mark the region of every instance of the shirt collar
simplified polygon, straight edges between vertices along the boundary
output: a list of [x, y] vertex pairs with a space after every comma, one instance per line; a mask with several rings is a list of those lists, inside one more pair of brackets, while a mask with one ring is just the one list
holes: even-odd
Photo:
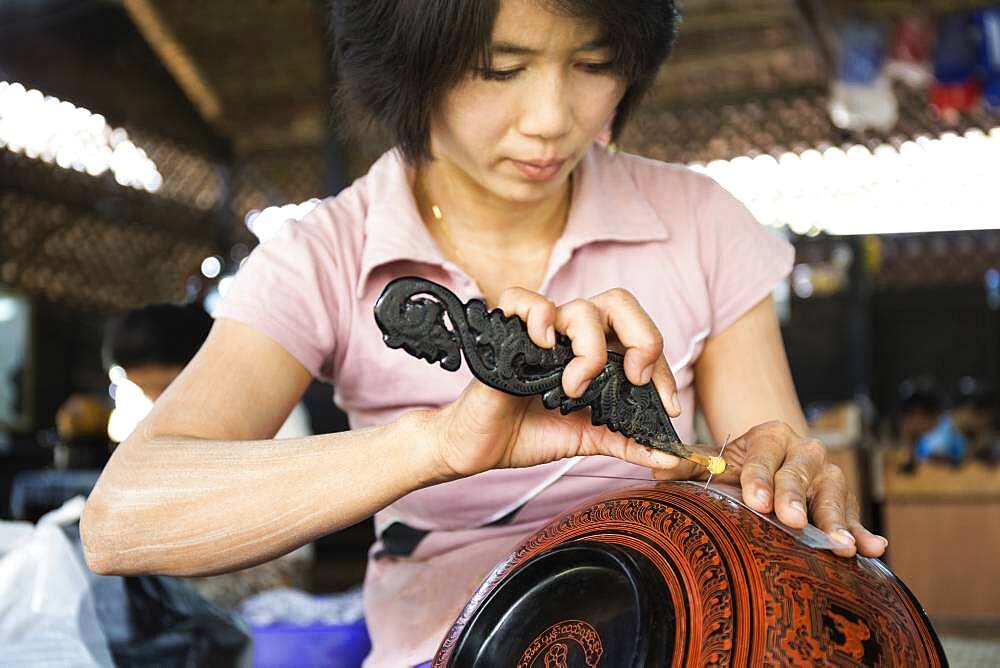
[[367, 176], [368, 194], [368, 209], [364, 221], [365, 232], [358, 289], [359, 299], [365, 292], [369, 276], [378, 267], [396, 261], [412, 261], [443, 265], [444, 259], [421, 218], [412, 190], [414, 170], [407, 166], [401, 154], [396, 148], [386, 153], [371, 167]]
[[[621, 161], [636, 159], [614, 153], [596, 145], [587, 152], [573, 173], [574, 187], [567, 227], [553, 250], [550, 274], [554, 274], [576, 249], [597, 242], [635, 243], [668, 240], [667, 228], [637, 184], [632, 169]], [[368, 175], [368, 209], [365, 221], [365, 235], [358, 289], [359, 299], [365, 294], [369, 277], [378, 267], [397, 261], [417, 262], [445, 266], [445, 260], [422, 220], [412, 192], [414, 170], [406, 164], [399, 150], [393, 149], [382, 156], [371, 168]]]
[[632, 242], [663, 241], [669, 238], [665, 223], [658, 215], [636, 182], [632, 166], [625, 161], [633, 162], [637, 159], [629, 155], [611, 152], [595, 143], [574, 171], [573, 199], [567, 226], [561, 241], [575, 249], [594, 242]]

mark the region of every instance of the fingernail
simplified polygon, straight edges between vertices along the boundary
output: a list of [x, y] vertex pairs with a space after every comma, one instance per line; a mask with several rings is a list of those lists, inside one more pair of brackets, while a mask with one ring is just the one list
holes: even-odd
[[831, 537], [833, 540], [844, 545], [854, 545], [856, 541], [853, 535], [845, 529], [839, 529], [834, 531]]
[[677, 393], [671, 393], [669, 400], [670, 406], [675, 417], [681, 413], [681, 407]]
[[546, 333], [546, 340], [549, 346], [553, 348], [556, 344], [556, 340], [555, 331], [553, 326], [549, 326]]
[[882, 536], [876, 535], [877, 538], [882, 541], [884, 548], [884, 549], [888, 547], [889, 542], [886, 538]]
[[791, 501], [790, 504], [791, 508], [796, 512], [800, 514], [805, 518], [806, 516], [806, 511], [804, 506], [801, 502], [796, 500], [797, 501]]
[[653, 372], [653, 367], [654, 366], [650, 365], [643, 370], [640, 375], [640, 385], [644, 385], [648, 384], [651, 380]]
[[760, 489], [755, 492], [754, 497], [755, 501], [760, 504], [765, 505], [769, 503], [770, 499], [770, 494], [766, 490]]

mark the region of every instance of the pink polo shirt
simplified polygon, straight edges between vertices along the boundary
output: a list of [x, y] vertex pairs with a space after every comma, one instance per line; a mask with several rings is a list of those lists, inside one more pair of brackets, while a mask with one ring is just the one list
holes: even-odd
[[[288, 223], [278, 236], [256, 248], [214, 315], [244, 322], [278, 342], [318, 378], [334, 383], [336, 403], [347, 413], [354, 429], [385, 423], [409, 410], [446, 405], [473, 379], [466, 366], [453, 374], [385, 346], [373, 317], [374, 302], [390, 279], [415, 274], [444, 284], [464, 300], [482, 296], [473, 279], [442, 256], [420, 218], [411, 190], [413, 174], [396, 151], [389, 151], [361, 178], [335, 198], [327, 199], [302, 220]], [[707, 338], [722, 331], [762, 299], [791, 271], [793, 248], [758, 224], [744, 206], [709, 178], [682, 167], [608, 151], [595, 145], [574, 172], [573, 196], [566, 230], [554, 246], [540, 291], [559, 304], [621, 286], [633, 293], [658, 325], [665, 340], [665, 353], [677, 381], [683, 414], [674, 422], [681, 440], [692, 441], [694, 407], [693, 366]], [[648, 471], [609, 457], [570, 459], [525, 469], [495, 471], [413, 492], [375, 515], [377, 532], [397, 521], [431, 532], [410, 556], [371, 559], [365, 585], [366, 612], [374, 647], [366, 667], [413, 665], [428, 660], [478, 583], [519, 540], [565, 509], [620, 483], [606, 477], [649, 477]], [[484, 526], [516, 510], [514, 520], [501, 526]], [[382, 459], [372, 466], [392, 465]]]

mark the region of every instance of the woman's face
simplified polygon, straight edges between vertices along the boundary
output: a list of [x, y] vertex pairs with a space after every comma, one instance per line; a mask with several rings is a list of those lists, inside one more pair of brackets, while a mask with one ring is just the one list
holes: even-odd
[[471, 71], [445, 98], [432, 120], [431, 137], [435, 166], [457, 172], [488, 193], [505, 200], [528, 203], [561, 193], [568, 177], [598, 135], [610, 123], [625, 90], [625, 83], [610, 67], [613, 53], [600, 43], [598, 27], [548, 12], [538, 0], [503, 0], [496, 22], [491, 47], [492, 62], [489, 71]]

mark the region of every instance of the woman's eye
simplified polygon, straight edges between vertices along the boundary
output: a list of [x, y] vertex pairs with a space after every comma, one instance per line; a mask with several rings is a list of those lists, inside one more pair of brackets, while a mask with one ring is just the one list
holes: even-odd
[[506, 70], [500, 70], [485, 68], [480, 70], [480, 75], [484, 80], [499, 81], [505, 81], [513, 79], [521, 70], [521, 68], [510, 69]]
[[610, 71], [614, 68], [614, 63], [610, 61], [605, 62], [583, 62], [578, 65], [585, 71], [591, 73], [605, 73]]

